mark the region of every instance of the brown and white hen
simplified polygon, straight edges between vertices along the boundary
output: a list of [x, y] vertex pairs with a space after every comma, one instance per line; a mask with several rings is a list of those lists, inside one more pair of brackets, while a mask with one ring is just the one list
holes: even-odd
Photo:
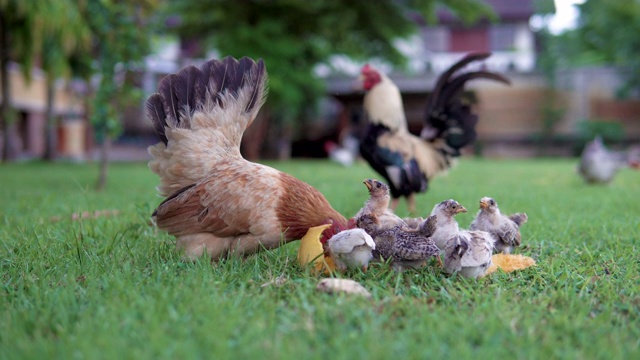
[[214, 260], [229, 254], [249, 254], [265, 249], [275, 248], [284, 243], [299, 239], [312, 227], [324, 224], [334, 224], [321, 235], [324, 241], [336, 233], [347, 228], [347, 220], [333, 208], [318, 190], [292, 176], [267, 166], [247, 161], [241, 156], [239, 146], [244, 132], [252, 123], [265, 99], [267, 74], [264, 63], [246, 57], [239, 60], [229, 57], [220, 60], [209, 60], [199, 67], [190, 66], [161, 80], [158, 91], [147, 100], [148, 114], [161, 141], [148, 149], [153, 158], [148, 165], [160, 178], [159, 193], [166, 198], [152, 214], [158, 227], [177, 237], [177, 249], [184, 250], [188, 258], [195, 259], [206, 253]]

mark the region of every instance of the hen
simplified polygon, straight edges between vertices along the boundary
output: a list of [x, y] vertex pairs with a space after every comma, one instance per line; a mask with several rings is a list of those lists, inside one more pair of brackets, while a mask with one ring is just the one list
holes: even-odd
[[386, 179], [389, 184], [393, 200], [391, 208], [396, 209], [400, 197], [406, 197], [410, 213], [415, 213], [415, 199], [414, 194], [426, 191], [429, 180], [451, 167], [453, 160], [460, 155], [460, 149], [474, 141], [476, 137], [475, 127], [478, 119], [471, 111], [471, 107], [462, 101], [462, 94], [467, 81], [480, 78], [490, 79], [509, 84], [509, 80], [501, 75], [486, 71], [478, 71], [468, 72], [454, 76], [455, 72], [472, 62], [486, 59], [491, 53], [477, 53], [467, 55], [439, 77], [427, 106], [425, 119], [420, 137], [415, 136], [408, 131], [401, 95], [397, 86], [386, 76], [369, 65], [363, 67], [360, 78], [366, 93], [364, 97], [364, 107], [370, 122], [360, 145], [360, 153], [373, 169]]
[[446, 200], [436, 205], [432, 212], [432, 216], [436, 215], [438, 228], [432, 236], [440, 249], [444, 250], [444, 259], [445, 270], [449, 273], [457, 272], [462, 276], [474, 278], [484, 275], [491, 265], [495, 239], [490, 233], [483, 231], [471, 231], [459, 229], [458, 224], [454, 218], [454, 216], [461, 212], [466, 212], [466, 209], [453, 200]]
[[266, 166], [247, 161], [240, 154], [239, 146], [244, 131], [252, 123], [265, 99], [267, 74], [264, 63], [246, 57], [239, 60], [229, 57], [220, 60], [211, 60], [198, 67], [190, 66], [164, 78], [159, 85], [159, 91], [147, 100], [148, 113], [161, 142], [148, 149], [153, 158], [148, 165], [160, 178], [159, 193], [166, 198], [153, 213], [157, 226], [175, 236], [177, 248], [184, 251], [188, 258], [194, 259], [205, 253], [215, 260], [229, 254], [250, 254], [260, 250], [274, 248], [284, 243], [301, 238], [310, 227], [329, 223], [334, 224], [321, 235], [324, 240], [347, 227], [347, 220], [333, 209], [321, 193], [311, 186], [287, 174]]
[[578, 168], [578, 173], [587, 183], [598, 184], [606, 184], [612, 181], [619, 170], [626, 167], [638, 168], [640, 164], [640, 148], [635, 147], [626, 152], [620, 151], [613, 151], [606, 148], [600, 136], [597, 136], [594, 140], [588, 143], [583, 150]]
[[496, 241], [495, 246], [495, 251], [510, 254], [513, 248], [521, 245], [521, 234], [519, 228], [523, 224], [529, 219], [526, 213], [518, 213], [507, 216], [501, 213], [497, 203], [493, 198], [485, 197], [480, 200], [480, 209], [470, 226], [470, 230], [479, 230], [488, 232], [492, 234]]

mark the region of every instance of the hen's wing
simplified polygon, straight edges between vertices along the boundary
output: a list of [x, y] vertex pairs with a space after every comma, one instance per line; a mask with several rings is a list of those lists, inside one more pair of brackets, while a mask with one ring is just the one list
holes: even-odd
[[159, 227], [177, 236], [185, 234], [207, 232], [219, 237], [235, 236], [250, 233], [258, 233], [260, 229], [255, 228], [264, 222], [275, 224], [279, 221], [275, 216], [274, 208], [283, 189], [271, 184], [278, 183], [280, 175], [274, 170], [260, 165], [247, 162], [243, 168], [227, 172], [218, 172], [216, 176], [208, 177], [190, 186], [184, 188], [161, 203], [153, 214]]

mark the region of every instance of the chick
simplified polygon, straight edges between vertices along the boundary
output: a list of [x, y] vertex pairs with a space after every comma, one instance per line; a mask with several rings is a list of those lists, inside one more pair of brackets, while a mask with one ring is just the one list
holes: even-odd
[[363, 206], [354, 217], [356, 222], [362, 215], [371, 215], [376, 218], [377, 229], [382, 230], [389, 229], [397, 225], [405, 226], [406, 225], [403, 220], [392, 212], [389, 208], [390, 197], [389, 188], [386, 184], [374, 179], [367, 179], [363, 181], [369, 192], [370, 196]]
[[366, 271], [369, 263], [373, 256], [372, 251], [377, 247], [371, 236], [363, 229], [350, 229], [338, 233], [329, 239], [326, 244], [327, 251], [335, 263], [337, 270], [344, 271], [348, 268], [360, 268], [364, 271]]
[[597, 136], [594, 140], [588, 143], [583, 150], [578, 168], [578, 173], [587, 183], [594, 184], [606, 184], [611, 182], [619, 170], [628, 167], [637, 168], [640, 163], [640, 147], [634, 147], [627, 151], [616, 151], [610, 150], [605, 146], [601, 137]]
[[432, 237], [435, 243], [440, 250], [444, 250], [448, 240], [460, 230], [457, 222], [453, 217], [459, 213], [467, 212], [467, 209], [454, 200], [450, 199], [435, 205], [430, 215], [432, 216], [436, 216], [438, 220], [437, 224], [438, 224], [436, 231]]
[[439, 255], [439, 250], [431, 238], [436, 229], [436, 225], [437, 219], [432, 216], [425, 221], [416, 229], [411, 229], [402, 224], [397, 224], [392, 228], [381, 231], [375, 217], [371, 215], [364, 215], [359, 218], [358, 225], [374, 236], [376, 247], [373, 253], [374, 258], [386, 260], [391, 259], [392, 265], [395, 269], [400, 270], [407, 268], [418, 268], [423, 267], [428, 258]]
[[444, 246], [445, 258], [444, 262], [445, 270], [449, 273], [457, 272], [461, 275], [467, 277], [476, 278], [484, 274], [491, 265], [492, 261], [492, 256], [495, 240], [493, 236], [489, 233], [484, 231], [475, 231], [461, 230], [453, 217], [459, 213], [467, 210], [454, 200], [448, 200], [440, 203], [435, 206], [432, 212], [433, 215], [437, 216], [437, 229], [434, 235]]
[[480, 209], [470, 226], [470, 230], [479, 230], [488, 232], [496, 239], [495, 247], [495, 251], [510, 254], [514, 247], [520, 246], [521, 242], [521, 234], [519, 228], [522, 224], [526, 222], [528, 218], [526, 213], [519, 213], [508, 216], [501, 214], [497, 203], [494, 199], [487, 197], [483, 197], [480, 201]]

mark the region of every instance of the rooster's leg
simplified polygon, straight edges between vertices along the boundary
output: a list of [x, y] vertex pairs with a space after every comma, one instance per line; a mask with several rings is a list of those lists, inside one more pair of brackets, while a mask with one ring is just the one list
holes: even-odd
[[399, 202], [399, 198], [397, 198], [393, 197], [390, 206], [391, 210], [395, 211], [397, 207]]
[[408, 209], [410, 214], [415, 216], [416, 204], [415, 194], [411, 193], [413, 194], [408, 195], [407, 198]]

